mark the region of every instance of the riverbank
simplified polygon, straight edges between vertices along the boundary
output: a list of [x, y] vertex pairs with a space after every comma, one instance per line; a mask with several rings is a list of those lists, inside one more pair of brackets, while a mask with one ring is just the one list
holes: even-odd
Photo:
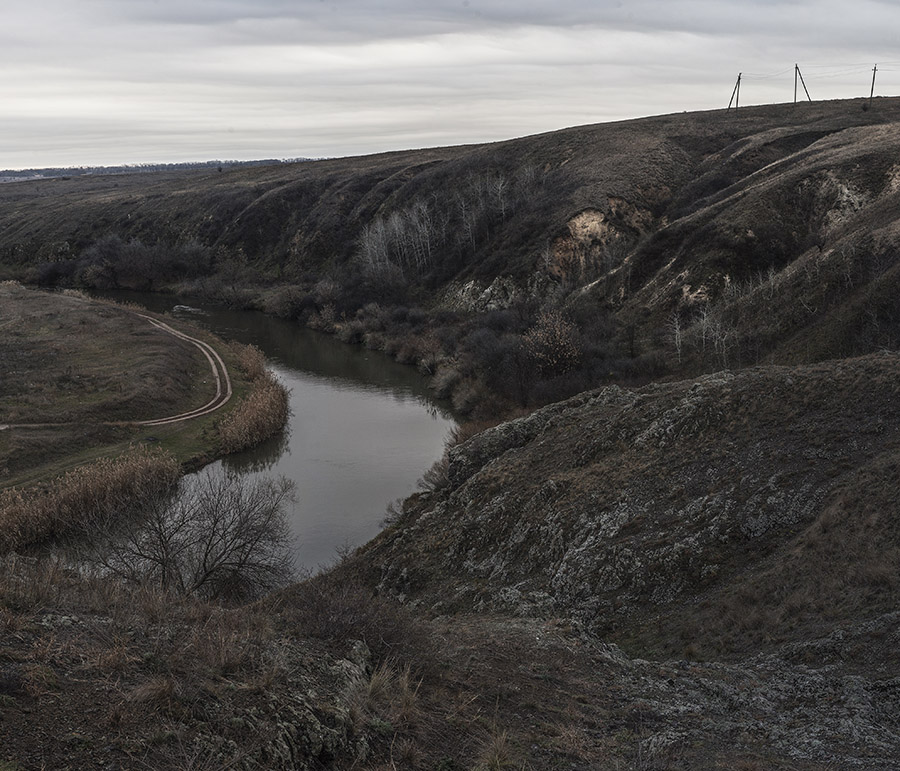
[[[3, 328], [0, 382], [0, 510], [10, 532], [20, 533], [8, 546], [19, 549], [29, 541], [58, 534], [64, 526], [58, 511], [70, 508], [82, 511], [88, 499], [105, 498], [97, 491], [114, 483], [124, 495], [132, 483], [124, 484], [115, 464], [130, 469], [128, 476], [140, 490], [155, 479], [164, 487], [173, 484], [172, 469], [193, 470], [216, 458], [259, 442], [283, 428], [287, 415], [287, 395], [266, 369], [262, 355], [246, 346], [230, 346], [201, 330], [177, 324], [177, 329], [153, 314], [87, 297], [77, 292], [47, 293], [8, 282], [0, 285], [0, 324]], [[38, 528], [33, 522], [53, 523]]]

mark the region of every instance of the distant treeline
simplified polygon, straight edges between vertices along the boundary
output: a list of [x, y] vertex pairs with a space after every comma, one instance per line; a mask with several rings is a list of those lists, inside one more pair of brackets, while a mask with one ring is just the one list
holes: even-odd
[[71, 177], [93, 175], [112, 175], [116, 174], [214, 168], [249, 167], [285, 164], [313, 160], [309, 158], [292, 158], [288, 159], [266, 159], [247, 161], [225, 160], [214, 160], [199, 162], [128, 164], [115, 166], [93, 166], [36, 168], [17, 170], [0, 170], [0, 182], [9, 182], [43, 178]]

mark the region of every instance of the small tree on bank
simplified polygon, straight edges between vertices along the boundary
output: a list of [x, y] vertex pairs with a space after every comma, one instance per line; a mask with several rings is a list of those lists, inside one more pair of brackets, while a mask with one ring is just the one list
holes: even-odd
[[242, 477], [219, 472], [202, 474], [182, 481], [175, 497], [157, 496], [146, 502], [141, 523], [123, 532], [110, 532], [94, 552], [93, 561], [112, 574], [130, 583], [155, 586], [165, 591], [194, 595], [213, 601], [242, 601], [254, 598], [286, 584], [294, 574], [291, 544], [285, 509], [293, 497], [294, 484], [285, 478], [249, 480]]

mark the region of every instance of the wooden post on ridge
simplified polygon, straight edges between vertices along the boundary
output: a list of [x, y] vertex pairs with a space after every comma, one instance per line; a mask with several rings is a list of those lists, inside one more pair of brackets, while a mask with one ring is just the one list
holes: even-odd
[[797, 63], [795, 63], [794, 74], [794, 97], [793, 102], [795, 106], [797, 102], [797, 97], [798, 77], [799, 69]]
[[729, 110], [734, 102], [735, 111], [737, 110], [739, 101], [739, 95], [741, 79], [742, 73], [739, 73], [731, 98], [728, 105]]
[[[801, 72], [800, 72], [799, 68], [795, 63], [795, 70], [796, 76], [800, 76], [799, 77], [800, 82], [803, 87], [807, 97], [810, 102], [812, 101], [810, 96]], [[796, 102], [796, 96], [795, 99]]]
[[874, 94], [874, 90], [877, 68], [877, 63], [873, 68], [873, 74], [871, 88], [870, 93], [869, 106], [871, 109]]

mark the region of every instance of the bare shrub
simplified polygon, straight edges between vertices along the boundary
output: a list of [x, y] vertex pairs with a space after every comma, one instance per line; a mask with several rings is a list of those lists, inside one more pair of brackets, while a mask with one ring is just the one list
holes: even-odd
[[349, 639], [360, 639], [365, 643], [378, 661], [391, 661], [400, 666], [408, 663], [420, 673], [434, 666], [436, 657], [433, 640], [424, 622], [413, 616], [409, 610], [395, 601], [377, 594], [351, 577], [338, 575], [333, 571], [318, 576], [295, 587], [287, 603], [292, 620], [299, 632], [310, 637], [344, 642]]
[[454, 389], [462, 379], [464, 377], [455, 366], [448, 364], [444, 364], [439, 367], [436, 373], [432, 378], [430, 384], [438, 399], [449, 399]]
[[337, 315], [334, 304], [329, 303], [322, 306], [319, 311], [313, 314], [310, 318], [307, 324], [311, 329], [330, 333], [334, 332]]
[[280, 318], [291, 319], [297, 318], [314, 303], [309, 293], [297, 286], [282, 286], [270, 290], [262, 297], [262, 306], [265, 313], [276, 316]]
[[433, 464], [429, 469], [425, 471], [418, 483], [418, 487], [423, 491], [434, 492], [446, 488], [449, 484], [449, 477], [448, 475], [449, 463], [448, 457], [445, 451], [443, 456]]
[[383, 334], [379, 332], [366, 332], [363, 336], [362, 342], [365, 347], [371, 350], [382, 350], [384, 345], [385, 339]]
[[454, 410], [461, 414], [466, 415], [472, 412], [480, 402], [485, 395], [477, 382], [472, 379], [465, 379], [458, 383], [454, 389], [452, 396], [452, 405]]
[[350, 344], [358, 344], [362, 342], [364, 337], [366, 328], [364, 322], [357, 320], [353, 320], [346, 323], [337, 325], [336, 328], [336, 336], [343, 342]]
[[523, 337], [526, 349], [538, 367], [542, 374], [561, 374], [569, 371], [577, 366], [581, 359], [580, 338], [577, 327], [565, 318], [558, 310], [545, 311], [540, 314], [537, 322]]
[[285, 478], [250, 481], [242, 477], [208, 473], [183, 480], [177, 496], [157, 495], [146, 502], [142, 526], [122, 529], [110, 523], [98, 530], [89, 559], [104, 570], [132, 584], [155, 586], [161, 590], [196, 596], [209, 600], [239, 601], [256, 597], [288, 582], [294, 573], [285, 510], [293, 495], [293, 484]]
[[502, 421], [499, 419], [489, 419], [485, 420], [471, 420], [460, 423], [454, 426], [449, 433], [445, 444], [448, 449], [463, 443], [473, 436], [497, 425]]
[[0, 492], [0, 553], [22, 548], [27, 545], [91, 527], [95, 521], [119, 515], [137, 501], [149, 499], [168, 493], [180, 477], [180, 467], [176, 460], [166, 453], [154, 452], [139, 446], [130, 449], [117, 458], [106, 458], [75, 468], [56, 481], [47, 489], [22, 490], [13, 488]]

